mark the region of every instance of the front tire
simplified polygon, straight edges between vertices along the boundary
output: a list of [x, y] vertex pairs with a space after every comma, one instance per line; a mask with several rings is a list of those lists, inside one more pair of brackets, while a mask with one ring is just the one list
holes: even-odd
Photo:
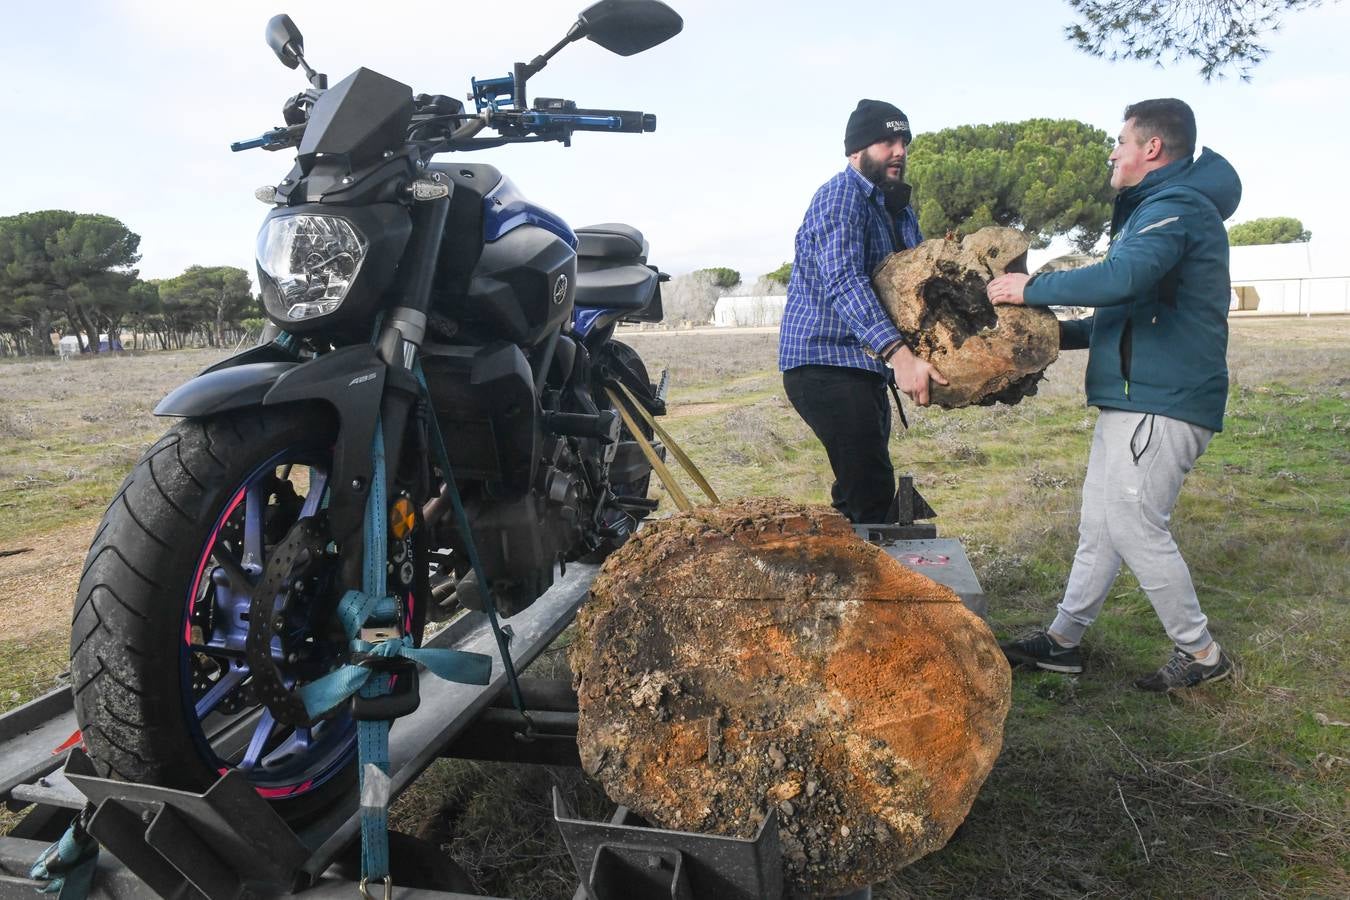
[[[318, 514], [323, 506], [337, 424], [324, 406], [298, 406], [245, 410], [179, 423], [147, 451], [113, 498], [90, 548], [76, 598], [71, 642], [71, 670], [76, 712], [90, 756], [103, 776], [202, 792], [230, 768], [244, 769], [259, 791], [289, 820], [302, 820], [328, 806], [352, 784], [355, 730], [345, 713], [302, 729], [277, 725], [252, 693], [244, 643], [248, 630], [249, 601], [273, 547], [300, 518]], [[299, 682], [311, 679], [334, 665], [346, 650], [324, 624], [316, 621], [289, 673]]]

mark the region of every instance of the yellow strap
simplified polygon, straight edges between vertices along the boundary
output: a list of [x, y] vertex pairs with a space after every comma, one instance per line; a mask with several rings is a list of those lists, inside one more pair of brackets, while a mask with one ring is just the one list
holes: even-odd
[[692, 508], [692, 504], [674, 479], [672, 474], [643, 435], [629, 412], [612, 388], [606, 387], [606, 392], [644, 455], [655, 471], [680, 511], [687, 511]]
[[710, 485], [691, 460], [678, 445], [670, 435], [653, 417], [644, 405], [640, 403], [630, 390], [620, 382], [619, 386], [639, 413], [674, 454], [685, 470], [698, 485], [713, 504], [718, 504], [720, 500]]

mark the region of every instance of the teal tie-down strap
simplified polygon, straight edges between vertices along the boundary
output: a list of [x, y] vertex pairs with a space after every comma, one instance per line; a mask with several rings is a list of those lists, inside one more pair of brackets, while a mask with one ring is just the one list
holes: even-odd
[[[353, 652], [381, 658], [406, 658], [422, 666], [440, 678], [458, 683], [484, 685], [489, 683], [491, 671], [491, 658], [485, 654], [443, 649], [425, 649], [412, 647], [408, 637], [375, 644], [356, 639], [350, 644]], [[379, 673], [369, 666], [352, 664], [340, 668], [322, 678], [301, 687], [298, 692], [312, 718], [321, 716], [339, 705], [372, 681]], [[374, 696], [389, 692], [385, 690]]]
[[[364, 541], [363, 591], [347, 591], [336, 610], [348, 639], [353, 657], [378, 663], [380, 659], [404, 658], [424, 667], [440, 678], [461, 683], [487, 685], [491, 677], [491, 659], [488, 655], [445, 649], [414, 648], [410, 634], [375, 643], [360, 638], [363, 628], [373, 624], [401, 631], [397, 601], [386, 592], [387, 536], [387, 498], [385, 488], [385, 460], [382, 423], [377, 419], [372, 450], [372, 476], [367, 508]], [[357, 736], [362, 836], [362, 893], [368, 881], [383, 881], [388, 889], [387, 809], [390, 796], [388, 738], [391, 720], [358, 720]], [[328, 712], [355, 695], [368, 699], [389, 695], [393, 688], [393, 676], [370, 665], [348, 664], [297, 690], [312, 718]]]
[[[358, 722], [358, 744], [360, 807], [362, 843], [362, 868], [361, 893], [369, 898], [365, 886], [368, 880], [384, 880], [388, 888], [389, 865], [388, 856], [388, 807], [390, 800], [388, 738], [391, 720], [363, 720]], [[371, 698], [389, 694], [392, 684], [391, 675], [379, 673], [360, 688], [362, 698]]]
[[46, 882], [37, 892], [58, 895], [58, 900], [83, 900], [89, 893], [96, 868], [99, 852], [99, 844], [82, 828], [78, 816], [60, 839], [44, 851], [29, 872], [30, 879]]
[[484, 599], [484, 610], [497, 643], [506, 678], [517, 710], [526, 724], [525, 738], [529, 739], [533, 732], [533, 722], [524, 704], [515, 667], [509, 649], [510, 633], [500, 625], [495, 602], [472, 535], [472, 530], [450, 466], [448, 451], [436, 418], [428, 384], [419, 360], [413, 370], [419, 382], [428, 411], [428, 430], [435, 456], [435, 462], [439, 467], [453, 507], [471, 566]]

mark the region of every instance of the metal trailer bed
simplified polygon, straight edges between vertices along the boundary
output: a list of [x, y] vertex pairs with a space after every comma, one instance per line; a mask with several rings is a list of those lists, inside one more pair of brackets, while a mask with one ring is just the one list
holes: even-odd
[[[329, 814], [295, 833], [238, 773], [229, 773], [203, 794], [100, 779], [80, 750], [60, 749], [77, 730], [70, 691], [65, 687], [0, 716], [0, 798], [13, 810], [29, 810], [8, 836], [0, 836], [0, 900], [28, 900], [37, 884], [26, 877], [29, 867], [87, 801], [98, 806], [89, 830], [103, 845], [91, 900], [147, 900], [156, 896], [178, 900], [269, 900], [286, 896], [317, 900], [354, 895], [357, 886], [334, 871], [340, 853], [360, 838], [356, 789]], [[579, 875], [574, 900], [637, 900], [641, 898], [774, 898], [782, 895], [781, 865], [774, 816], [769, 817], [753, 840], [653, 829], [621, 806], [608, 822], [577, 820], [555, 788], [554, 816]], [[440, 756], [550, 765], [580, 765], [574, 740], [516, 741], [521, 717], [509, 704], [506, 679], [485, 615], [470, 612], [431, 638], [427, 645], [483, 652], [495, 658], [490, 684], [481, 687], [424, 679], [420, 708], [393, 724], [390, 735], [391, 795], [396, 796]], [[858, 533], [907, 566], [951, 587], [973, 612], [985, 616], [985, 596], [958, 540], [936, 538], [931, 525], [857, 525]], [[539, 601], [509, 620], [514, 660], [524, 671], [571, 622], [599, 569], [595, 565], [574, 564]], [[567, 683], [526, 677], [521, 681], [526, 703], [541, 731], [576, 735], [576, 699]], [[394, 900], [459, 900], [468, 894], [394, 886]]]

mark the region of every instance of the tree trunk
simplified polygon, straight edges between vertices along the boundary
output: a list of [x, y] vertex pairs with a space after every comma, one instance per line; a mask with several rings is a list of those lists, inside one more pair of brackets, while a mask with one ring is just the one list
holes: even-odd
[[911, 337], [910, 349], [931, 363], [951, 384], [931, 386], [932, 401], [945, 409], [997, 402], [1018, 403], [1024, 396], [1034, 394], [1046, 368], [1057, 358], [1059, 343], [1057, 320], [1048, 310], [1016, 306], [995, 306], [986, 298], [986, 283], [1005, 272], [1024, 272], [1029, 241], [1019, 230], [987, 226], [961, 240], [927, 240], [918, 246], [892, 255], [879, 267], [872, 280], [876, 293], [901, 332]]
[[112, 316], [97, 310], [93, 316], [101, 332], [107, 334], [107, 343], [109, 352], [113, 352], [118, 349], [120, 341], [122, 314]]
[[88, 339], [82, 342], [82, 352], [88, 351], [94, 353], [98, 352], [99, 346], [99, 333], [97, 328], [81, 305], [72, 299], [67, 300], [68, 317], [72, 323], [72, 328], [79, 337], [82, 330]]
[[51, 310], [43, 306], [36, 314], [36, 318], [32, 328], [32, 339], [29, 350], [36, 356], [54, 356], [57, 352], [51, 340], [52, 324], [53, 316]]
[[775, 810], [788, 888], [810, 894], [836, 895], [882, 880], [913, 860], [944, 845], [965, 816], [999, 753], [1010, 696], [1010, 670], [987, 626], [948, 589], [907, 569], [856, 536], [848, 522], [832, 510], [767, 499], [705, 507], [649, 524], [609, 559], [577, 618], [577, 636], [569, 653], [580, 703], [578, 742], [583, 767], [611, 796], [662, 828], [750, 837]]

